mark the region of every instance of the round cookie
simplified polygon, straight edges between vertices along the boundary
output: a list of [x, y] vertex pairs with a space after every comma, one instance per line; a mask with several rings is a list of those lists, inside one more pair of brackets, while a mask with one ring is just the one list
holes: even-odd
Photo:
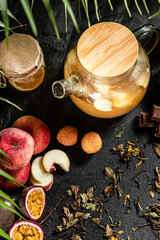
[[101, 149], [102, 145], [102, 140], [99, 134], [95, 132], [89, 132], [87, 133], [82, 137], [81, 142], [81, 146], [84, 151], [89, 154], [95, 153], [97, 152]]
[[71, 146], [75, 144], [76, 144], [78, 137], [78, 130], [73, 126], [65, 126], [63, 127], [59, 130], [59, 131], [57, 135], [57, 138], [58, 142], [65, 146]]

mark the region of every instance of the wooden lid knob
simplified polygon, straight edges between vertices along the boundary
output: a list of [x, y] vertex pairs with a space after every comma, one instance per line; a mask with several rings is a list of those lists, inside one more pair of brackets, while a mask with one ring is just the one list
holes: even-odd
[[77, 52], [80, 62], [86, 70], [98, 76], [105, 77], [114, 77], [122, 74], [128, 71], [135, 63], [137, 59], [138, 53], [138, 43], [133, 33], [129, 29], [122, 25], [117, 23], [111, 22], [103, 22], [94, 25], [86, 30], [81, 36], [78, 42], [77, 48]]

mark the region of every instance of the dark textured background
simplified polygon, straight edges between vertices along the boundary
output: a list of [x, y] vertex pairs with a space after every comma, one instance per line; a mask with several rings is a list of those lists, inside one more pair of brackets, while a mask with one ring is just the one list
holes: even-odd
[[[55, 148], [63, 149], [69, 156], [71, 163], [70, 172], [66, 174], [58, 173], [54, 173], [54, 184], [51, 190], [47, 194], [47, 202], [45, 211], [43, 217], [47, 215], [63, 194], [72, 184], [80, 186], [80, 192], [84, 192], [89, 187], [96, 185], [95, 196], [100, 197], [104, 204], [104, 208], [109, 209], [109, 213], [103, 212], [102, 225], [110, 224], [109, 216], [111, 216], [114, 222], [121, 220], [123, 224], [117, 230], [124, 230], [124, 234], [118, 239], [127, 239], [130, 234], [132, 240], [141, 239], [149, 240], [158, 239], [158, 232], [154, 230], [149, 226], [141, 229], [135, 232], [131, 230], [132, 227], [146, 223], [145, 219], [137, 215], [135, 204], [138, 196], [142, 198], [141, 204], [143, 209], [151, 203], [158, 202], [160, 198], [159, 193], [155, 193], [155, 199], [151, 198], [149, 192], [150, 187], [147, 180], [147, 174], [143, 173], [136, 178], [141, 184], [138, 190], [136, 183], [130, 179], [142, 169], [146, 169], [152, 179], [154, 176], [154, 171], [155, 167], [160, 165], [159, 160], [153, 150], [152, 143], [159, 140], [154, 139], [154, 129], [140, 129], [138, 123], [138, 116], [141, 111], [150, 111], [152, 104], [160, 105], [160, 88], [158, 74], [160, 67], [160, 42], [154, 51], [149, 55], [151, 66], [151, 78], [148, 90], [142, 102], [131, 112], [124, 116], [114, 119], [99, 119], [88, 116], [75, 107], [69, 98], [58, 100], [52, 97], [51, 86], [54, 81], [63, 77], [63, 62], [68, 50], [81, 34], [77, 34], [68, 16], [68, 34], [65, 33], [64, 20], [64, 9], [62, 1], [53, 1], [53, 6], [60, 33], [61, 39], [57, 40], [51, 23], [43, 6], [41, 1], [35, 1], [33, 11], [39, 32], [38, 39], [44, 53], [47, 73], [44, 83], [37, 90], [27, 93], [19, 92], [8, 85], [4, 90], [0, 89], [0, 95], [14, 102], [22, 108], [23, 112], [2, 102], [0, 104], [0, 130], [11, 126], [14, 121], [19, 117], [23, 115], [33, 115], [39, 118], [45, 122], [51, 130], [52, 136], [51, 142], [46, 151]], [[156, 0], [148, 0], [147, 3], [151, 14], [147, 14], [141, 1], [139, 1], [143, 14], [143, 17], [139, 14], [135, 6], [134, 1], [128, 1], [132, 15], [132, 19], [128, 16], [122, 0], [120, 1], [113, 0], [114, 11], [110, 10], [108, 3], [103, 7], [103, 1], [99, 1], [102, 21], [112, 21], [120, 23], [132, 30], [146, 23], [150, 22], [160, 28], [160, 15], [148, 21], [148, 17], [157, 11], [160, 6]], [[125, 142], [137, 138], [140, 145], [143, 149], [145, 143], [145, 155], [148, 159], [135, 170], [135, 166], [138, 162], [138, 159], [132, 160], [128, 169], [125, 163], [120, 163], [118, 156], [110, 153], [111, 148]], [[104, 197], [103, 192], [104, 188], [110, 183], [110, 179], [104, 175], [104, 170], [107, 165], [115, 169], [121, 164], [125, 171], [122, 176], [122, 180], [120, 186], [123, 191], [122, 199], [118, 199], [117, 195], [113, 196], [110, 201]], [[88, 131], [96, 131], [102, 136], [103, 145], [102, 149], [97, 153], [92, 155], [88, 155], [83, 152], [80, 146], [81, 137]], [[68, 124], [77, 126], [79, 133], [79, 139], [76, 145], [72, 147], [63, 147], [56, 141], [56, 134], [61, 127]], [[59, 217], [63, 205], [65, 200], [57, 207], [57, 209], [42, 226], [44, 230], [46, 240], [59, 239], [75, 230], [73, 229], [55, 236], [56, 226], [61, 224]], [[93, 223], [87, 220], [84, 225], [86, 229], [85, 239], [92, 239], [96, 240], [103, 239], [103, 230], [99, 228]], [[11, 9], [13, 13], [23, 25], [28, 22], [18, 1], [12, 1]], [[78, 20], [81, 33], [87, 28], [87, 21], [84, 13], [82, 9], [82, 20], [80, 21], [78, 15], [78, 1], [70, 1]], [[130, 195], [132, 210], [130, 214], [125, 214], [126, 208], [123, 204], [126, 194]], [[97, 23], [93, 1], [89, 1], [90, 14], [91, 24]], [[24, 28], [16, 31], [32, 34], [29, 24]], [[124, 128], [124, 132], [121, 138], [115, 138], [115, 135]], [[1, 33], [0, 38], [3, 39], [3, 34]], [[12, 194], [17, 196], [16, 192]], [[16, 23], [10, 22], [14, 25]]]

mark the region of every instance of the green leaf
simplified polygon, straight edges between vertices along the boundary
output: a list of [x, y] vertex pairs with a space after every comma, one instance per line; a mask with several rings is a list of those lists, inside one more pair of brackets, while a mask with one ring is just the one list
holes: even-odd
[[22, 212], [18, 205], [4, 192], [0, 189], [0, 196], [11, 202], [16, 208]]
[[62, 0], [63, 3], [66, 4], [66, 7], [69, 14], [75, 27], [78, 33], [79, 32], [80, 32], [76, 19], [70, 4], [68, 0]]
[[65, 5], [65, 29], [67, 34], [68, 29], [67, 28], [67, 11], [66, 2]]
[[5, 170], [0, 169], [0, 175], [8, 179], [13, 182], [18, 184], [23, 187], [26, 188], [24, 185], [19, 182], [9, 174], [4, 171]]
[[0, 100], [5, 102], [17, 108], [22, 111], [22, 109], [18, 106], [10, 101], [2, 97], [0, 97]]
[[124, 131], [124, 129], [123, 129], [117, 133], [115, 137], [118, 138], [120, 138], [122, 135]]
[[143, 3], [147, 12], [148, 14], [149, 12], [149, 10], [145, 0], [143, 0]]
[[0, 199], [0, 206], [1, 206], [13, 212], [17, 215], [24, 220], [26, 219], [21, 215], [21, 214], [11, 207], [6, 204]]
[[0, 148], [0, 153], [8, 158], [8, 159], [12, 161], [8, 155], [1, 149]]
[[149, 19], [150, 19], [160, 14], [160, 10], [157, 11], [157, 12], [148, 18]]
[[35, 0], [32, 0], [31, 5], [31, 11], [33, 9], [34, 1]]
[[0, 161], [4, 163], [10, 167], [12, 166], [7, 162], [7, 161], [0, 157]]
[[45, 7], [51, 20], [55, 31], [58, 39], [60, 39], [59, 33], [57, 25], [54, 14], [53, 10], [51, 6], [50, 0], [42, 0]]
[[22, 25], [17, 18], [13, 15], [9, 9], [7, 9], [7, 12], [8, 16], [12, 18], [16, 21], [21, 25]]
[[2, 15], [3, 22], [5, 26], [5, 34], [7, 45], [7, 50], [9, 47], [9, 18], [7, 12], [7, 0], [1, 0], [0, 3], [0, 7]]
[[111, 0], [108, 0], [109, 5], [112, 11], [113, 11], [113, 6]]
[[87, 17], [88, 24], [89, 28], [91, 25], [89, 17], [88, 8], [88, 0], [81, 0], [83, 7]]
[[29, 22], [33, 32], [36, 37], [38, 34], [37, 29], [33, 15], [29, 4], [28, 0], [20, 0], [22, 6], [24, 10]]
[[8, 240], [12, 240], [6, 232], [4, 232], [0, 227], [0, 236]]
[[134, 0], [136, 6], [140, 14], [142, 15], [142, 13], [137, 1], [138, 0]]
[[6, 28], [5, 27], [5, 26], [3, 22], [1, 20], [0, 23], [0, 27]]
[[97, 0], [94, 0], [95, 8], [96, 16], [98, 21], [100, 21], [100, 12]]
[[129, 16], [130, 17], [131, 17], [131, 13], [128, 6], [127, 0], [123, 0], [127, 11]]

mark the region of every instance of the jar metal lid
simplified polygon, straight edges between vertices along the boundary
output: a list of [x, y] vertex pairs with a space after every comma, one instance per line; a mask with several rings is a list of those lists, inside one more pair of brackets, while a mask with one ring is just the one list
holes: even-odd
[[0, 44], [0, 60], [1, 74], [7, 78], [13, 78], [17, 81], [21, 81], [20, 80], [32, 75], [37, 72], [38, 69], [44, 64], [43, 53], [41, 49], [38, 41], [29, 35], [25, 34], [13, 33], [15, 34], [10, 35], [9, 40], [9, 49], [7, 49], [6, 40], [4, 39]]

